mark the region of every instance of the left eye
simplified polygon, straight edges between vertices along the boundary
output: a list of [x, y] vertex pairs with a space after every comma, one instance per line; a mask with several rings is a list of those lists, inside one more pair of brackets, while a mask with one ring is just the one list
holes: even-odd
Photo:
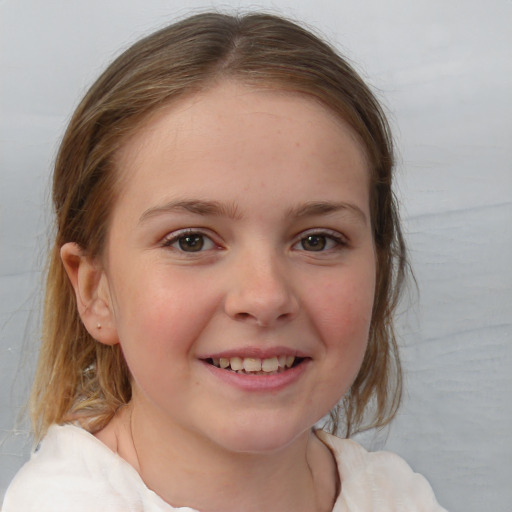
[[332, 234], [320, 233], [312, 233], [302, 237], [295, 245], [294, 248], [312, 252], [319, 252], [335, 248], [346, 244], [341, 237]]
[[208, 237], [201, 233], [192, 232], [188, 233], [177, 234], [165, 241], [164, 246], [167, 247], [172, 247], [180, 251], [189, 253], [198, 252], [215, 248], [214, 242]]

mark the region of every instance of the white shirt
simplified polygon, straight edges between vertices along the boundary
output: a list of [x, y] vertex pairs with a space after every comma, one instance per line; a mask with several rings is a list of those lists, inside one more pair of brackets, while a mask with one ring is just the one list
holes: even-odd
[[[136, 470], [128, 463], [88, 432], [76, 426], [70, 425], [59, 426], [54, 425], [49, 430], [39, 448], [17, 474], [7, 491], [1, 512], [199, 512], [189, 507], [172, 507], [147, 487]], [[317, 435], [331, 450], [335, 458], [340, 476], [341, 490], [332, 512], [447, 512], [436, 501], [431, 488], [425, 478], [415, 472], [397, 455], [387, 452], [369, 452], [352, 440], [341, 439], [317, 430]]]

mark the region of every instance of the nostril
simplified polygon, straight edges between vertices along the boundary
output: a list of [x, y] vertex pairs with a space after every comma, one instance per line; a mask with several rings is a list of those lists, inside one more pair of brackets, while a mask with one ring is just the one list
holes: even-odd
[[295, 295], [284, 290], [273, 292], [258, 293], [245, 290], [235, 290], [228, 294], [224, 305], [225, 311], [231, 319], [240, 322], [250, 323], [263, 327], [268, 327], [272, 325], [276, 322], [283, 323], [288, 321], [294, 318], [298, 310], [298, 301]]
[[239, 321], [246, 322], [253, 322], [259, 326], [268, 326], [275, 322], [285, 321], [293, 316], [289, 313], [284, 313], [273, 316], [271, 315], [259, 315], [253, 314], [246, 312], [239, 312], [234, 315], [234, 319]]

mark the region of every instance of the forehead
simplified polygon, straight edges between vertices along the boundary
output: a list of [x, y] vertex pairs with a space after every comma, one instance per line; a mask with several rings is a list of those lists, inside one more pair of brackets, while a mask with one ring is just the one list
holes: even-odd
[[[317, 169], [325, 187], [338, 168], [365, 168], [365, 180], [370, 180], [365, 152], [357, 136], [350, 126], [320, 103], [302, 94], [271, 90], [263, 90], [231, 82], [225, 82], [213, 88], [169, 104], [148, 116], [127, 140], [117, 154], [116, 162], [121, 180], [121, 187], [150, 177], [179, 175], [181, 183], [194, 183], [195, 187], [208, 186], [208, 182], [242, 178], [247, 187], [261, 181], [264, 171], [263, 166], [270, 165], [286, 173], [290, 180], [308, 168]], [[331, 173], [322, 171], [333, 169]]]
[[[117, 153], [117, 160], [122, 163], [130, 161], [147, 145], [157, 140], [159, 131], [164, 138], [171, 135], [169, 128], [172, 122], [176, 131], [177, 138], [190, 137], [193, 131], [198, 135], [202, 133], [210, 136], [221, 135], [222, 129], [238, 133], [241, 126], [264, 123], [278, 127], [276, 123], [281, 116], [281, 125], [285, 125], [287, 121], [295, 125], [299, 119], [298, 128], [306, 126], [313, 131], [329, 124], [333, 130], [351, 138], [362, 154], [366, 157], [365, 147], [355, 130], [339, 115], [312, 96], [302, 93], [267, 87], [263, 88], [234, 81], [226, 80], [211, 88], [179, 98], [152, 112], [135, 125]], [[289, 134], [291, 140], [294, 134], [292, 130]], [[287, 117], [282, 116], [283, 112], [288, 113]]]

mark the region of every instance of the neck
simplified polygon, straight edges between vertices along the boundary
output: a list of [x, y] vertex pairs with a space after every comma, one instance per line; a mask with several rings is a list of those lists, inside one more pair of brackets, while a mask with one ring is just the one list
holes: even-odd
[[[204, 512], [233, 512], [243, 510], [247, 512], [274, 512], [291, 509], [297, 512], [331, 512], [336, 494], [336, 469], [330, 452], [311, 431], [305, 432], [286, 447], [269, 453], [235, 453], [173, 425], [160, 428], [157, 422], [144, 422], [145, 417], [136, 407], [128, 406], [122, 410], [99, 438], [125, 458], [140, 474], [146, 485], [174, 507], [188, 506]], [[110, 443], [107, 435], [110, 429]], [[115, 437], [115, 448], [112, 441]]]

